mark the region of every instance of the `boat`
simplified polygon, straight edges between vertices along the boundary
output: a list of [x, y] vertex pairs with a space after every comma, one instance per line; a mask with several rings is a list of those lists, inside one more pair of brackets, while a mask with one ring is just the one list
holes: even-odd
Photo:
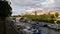
[[59, 30], [60, 29], [60, 25], [56, 23], [52, 24], [48, 24], [48, 27], [54, 29]]

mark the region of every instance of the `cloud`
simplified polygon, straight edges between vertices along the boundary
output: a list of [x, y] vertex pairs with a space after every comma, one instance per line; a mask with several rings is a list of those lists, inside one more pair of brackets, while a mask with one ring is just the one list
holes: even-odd
[[53, 7], [54, 6], [54, 2], [56, 1], [53, 0], [45, 0], [47, 1], [40, 3], [43, 5], [41, 6], [48, 7]]
[[[32, 8], [36, 9], [34, 8], [40, 8], [46, 10], [60, 10], [60, 0], [9, 0], [11, 1], [11, 5], [13, 9], [12, 12], [13, 10], [13, 14], [18, 14], [26, 12], [24, 11], [26, 10], [31, 10]], [[30, 12], [31, 11], [29, 11], [29, 12]]]
[[16, 5], [20, 7], [28, 7], [26, 6], [33, 8], [38, 8], [36, 7], [40, 8], [42, 7], [43, 8], [47, 8], [52, 7], [50, 8], [55, 7], [60, 7], [60, 0], [11, 0], [12, 6], [16, 6]]

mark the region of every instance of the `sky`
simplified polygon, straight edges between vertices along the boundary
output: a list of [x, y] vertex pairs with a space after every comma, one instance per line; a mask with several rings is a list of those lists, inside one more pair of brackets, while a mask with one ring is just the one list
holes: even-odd
[[13, 14], [11, 15], [16, 15], [25, 13], [27, 11], [31, 12], [31, 10], [39, 9], [48, 10], [60, 10], [60, 0], [7, 0], [11, 2], [11, 5]]

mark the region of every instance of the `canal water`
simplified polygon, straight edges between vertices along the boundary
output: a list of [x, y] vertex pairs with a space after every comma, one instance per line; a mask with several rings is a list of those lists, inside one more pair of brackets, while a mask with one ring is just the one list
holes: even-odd
[[41, 33], [44, 34], [60, 34], [60, 31], [58, 31], [45, 27], [40, 27]]
[[[45, 27], [39, 27], [39, 29], [40, 29], [42, 34], [60, 34], [60, 31], [55, 30]], [[24, 23], [24, 25], [28, 26], [32, 26], [30, 24], [26, 23]], [[22, 24], [22, 22], [17, 22], [20, 24]]]

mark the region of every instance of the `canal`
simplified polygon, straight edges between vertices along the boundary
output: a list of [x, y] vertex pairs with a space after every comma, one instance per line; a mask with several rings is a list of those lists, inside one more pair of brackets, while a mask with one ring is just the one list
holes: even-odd
[[40, 27], [41, 33], [44, 34], [60, 34], [60, 31], [58, 31], [45, 27]]
[[[58, 30], [51, 29], [47, 27], [39, 27], [39, 29], [40, 29], [42, 34], [60, 34], [60, 31], [56, 31]], [[28, 26], [32, 26], [28, 23], [24, 23], [24, 25]], [[18, 22], [18, 24], [22, 24], [24, 22]], [[17, 23], [16, 22], [16, 24], [17, 24]]]

